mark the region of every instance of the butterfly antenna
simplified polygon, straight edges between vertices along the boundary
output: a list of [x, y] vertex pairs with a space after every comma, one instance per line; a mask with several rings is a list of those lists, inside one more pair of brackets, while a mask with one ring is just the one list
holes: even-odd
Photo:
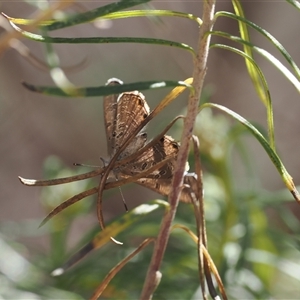
[[[94, 165], [90, 165], [79, 163], [73, 163], [74, 166], [80, 166], [94, 168], [99, 168], [99, 166]], [[103, 166], [106, 166], [106, 162], [105, 161], [101, 156], [100, 158], [101, 162], [102, 160]]]
[[[122, 198], [122, 202], [123, 202], [126, 212], [128, 212], [128, 209], [124, 196], [122, 192], [121, 187], [119, 187], [120, 193]], [[81, 166], [95, 168], [99, 168], [99, 166], [88, 165], [79, 163], [73, 163], [74, 166]], [[101, 156], [100, 159], [105, 167], [106, 163], [105, 161]], [[116, 179], [117, 181], [117, 178]]]
[[122, 199], [126, 212], [128, 212], [128, 208], [123, 194], [120, 185], [119, 188]]
[[94, 165], [90, 165], [78, 163], [73, 163], [73, 166], [90, 167], [91, 168], [99, 168], [99, 166]]

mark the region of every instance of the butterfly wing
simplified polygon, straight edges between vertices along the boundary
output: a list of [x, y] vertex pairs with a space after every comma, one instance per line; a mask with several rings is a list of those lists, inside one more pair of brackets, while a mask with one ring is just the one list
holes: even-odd
[[[137, 91], [127, 92], [121, 94], [118, 99], [117, 104], [117, 112], [116, 117], [113, 122], [115, 123], [114, 131], [111, 133], [112, 137], [112, 156], [116, 153], [124, 143], [141, 124], [144, 119], [148, 116], [150, 111], [147, 103], [146, 103], [144, 95]], [[143, 132], [139, 132], [122, 153], [119, 158], [120, 159], [134, 153], [134, 152], [143, 147], [145, 143], [147, 138], [147, 134]]]
[[[137, 183], [154, 191], [162, 195], [167, 197], [171, 192], [171, 186], [172, 178], [170, 179], [162, 179], [144, 178], [140, 178], [142, 179], [138, 179], [136, 183]], [[181, 192], [180, 199], [180, 201], [187, 203], [191, 203], [192, 201], [192, 193], [194, 193], [190, 186], [184, 186]]]
[[138, 156], [133, 158], [130, 162], [120, 167], [121, 174], [120, 175], [124, 177], [134, 176], [142, 172], [147, 172], [147, 170], [153, 167], [157, 164], [162, 162], [167, 158], [169, 159], [165, 164], [158, 169], [153, 171], [145, 176], [148, 178], [159, 179], [167, 179], [172, 178], [174, 165], [176, 160], [179, 147], [179, 144], [174, 141], [171, 137], [165, 135], [154, 143], [151, 147], [145, 147], [145, 151]]
[[[104, 96], [104, 103], [105, 121], [108, 149], [111, 158], [120, 148], [124, 143], [140, 125], [149, 114], [149, 108], [145, 100], [144, 95], [137, 91], [133, 91], [116, 95]], [[127, 178], [146, 171], [167, 158], [167, 162], [144, 177], [137, 180], [137, 183], [153, 190], [165, 196], [171, 192], [171, 185], [174, 167], [177, 157], [179, 146], [171, 137], [165, 135], [142, 153], [131, 161], [122, 166], [114, 170], [117, 177]], [[140, 131], [132, 140], [122, 153], [118, 159], [121, 159], [134, 153], [144, 147], [147, 137], [146, 133]], [[184, 202], [191, 202], [191, 190], [188, 186], [184, 186], [181, 195], [180, 200]], [[112, 85], [123, 84], [119, 79], [110, 79], [106, 85]]]
[[[154, 171], [137, 180], [136, 183], [151, 189], [156, 192], [165, 196], [169, 195], [171, 191], [171, 184], [176, 160], [179, 148], [179, 144], [174, 141], [170, 136], [165, 135], [161, 138], [151, 147], [147, 149], [139, 156], [135, 158], [133, 162], [130, 162], [124, 166], [120, 167], [120, 176], [126, 178], [139, 174], [141, 172], [147, 172], [148, 169], [153, 167], [157, 164], [168, 158], [165, 164]], [[191, 192], [188, 186], [184, 186], [180, 198], [181, 201], [191, 203]]]
[[[103, 98], [103, 102], [104, 120], [106, 133], [107, 143], [108, 152], [109, 156], [112, 152], [113, 148], [113, 139], [112, 134], [115, 130], [115, 125], [114, 121], [116, 120], [117, 112], [117, 102], [119, 95], [120, 94], [114, 94], [112, 95], [104, 96]], [[107, 85], [119, 85], [124, 83], [120, 80], [115, 78], [110, 78], [106, 84]]]

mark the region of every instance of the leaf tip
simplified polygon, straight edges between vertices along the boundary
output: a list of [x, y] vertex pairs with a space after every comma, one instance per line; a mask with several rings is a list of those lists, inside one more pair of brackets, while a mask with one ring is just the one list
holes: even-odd
[[51, 272], [51, 276], [55, 277], [58, 276], [59, 276], [63, 274], [65, 270], [62, 268], [59, 268], [55, 269], [55, 270]]
[[297, 189], [296, 188], [290, 191], [294, 198], [297, 202], [299, 205], [300, 203], [300, 195]]
[[119, 245], [123, 245], [123, 243], [117, 240], [112, 237], [109, 238], [116, 244]]
[[35, 86], [24, 81], [23, 80], [22, 85], [29, 90], [34, 92], [38, 92], [41, 93], [41, 90], [40, 90]]
[[22, 184], [26, 185], [31, 186], [35, 185], [37, 181], [33, 179], [27, 179], [23, 178], [20, 176], [18, 176], [18, 178]]
[[1, 15], [8, 20], [11, 18], [3, 12], [1, 12]]

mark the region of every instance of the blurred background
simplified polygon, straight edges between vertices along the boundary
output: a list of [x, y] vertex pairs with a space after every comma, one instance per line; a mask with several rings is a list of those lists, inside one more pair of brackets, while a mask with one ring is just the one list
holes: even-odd
[[[14, 49], [8, 49], [0, 58], [0, 208], [0, 226], [8, 236], [15, 237], [31, 249], [26, 255], [30, 261], [35, 252], [46, 253], [49, 248], [49, 240], [42, 229], [35, 227], [46, 214], [45, 209], [41, 203], [42, 188], [22, 186], [17, 176], [38, 179], [44, 178], [45, 174], [43, 167], [45, 160], [50, 156], [57, 156], [66, 167], [81, 170], [71, 166], [75, 162], [96, 165], [101, 165], [100, 157], [107, 157], [102, 105], [102, 99], [96, 97], [79, 99], [51, 97], [30, 92], [21, 85], [22, 81], [38, 85], [54, 85], [48, 73], [32, 65]], [[68, 78], [77, 86], [97, 86], [104, 85], [110, 77], [118, 77], [126, 83], [138, 81], [157, 80], [184, 80], [192, 75], [192, 57], [186, 52], [176, 48], [135, 44], [92, 44], [70, 45], [53, 45], [63, 67], [72, 67], [86, 59], [86, 65], [78, 71], [67, 71]], [[211, 49], [205, 86], [210, 92], [210, 101], [227, 106], [249, 120], [258, 123], [266, 129], [266, 111], [256, 94], [246, 70], [244, 60], [236, 55], [219, 49]], [[299, 108], [299, 95], [292, 85], [268, 62], [257, 55], [256, 58], [268, 81], [274, 107], [275, 135], [278, 151], [287, 169], [292, 176], [296, 185], [300, 182], [299, 140], [296, 136], [300, 129]], [[198, 29], [195, 22], [179, 18], [155, 18], [149, 17], [118, 20], [82, 25], [51, 32], [51, 36], [81, 37], [112, 36], [152, 37], [182, 42], [196, 48]], [[242, 1], [246, 17], [269, 32], [281, 42], [296, 62], [300, 64], [300, 53], [299, 30], [300, 23], [299, 12], [285, 1]], [[265, 190], [273, 192], [284, 188], [284, 184], [261, 146], [251, 136], [244, 139], [251, 155], [250, 159], [258, 181]], [[184, 93], [147, 128], [151, 137], [158, 133], [177, 115], [181, 113], [187, 102], [187, 93]], [[190, 13], [201, 16], [201, 3], [196, 1], [153, 1], [148, 8], [165, 9]], [[68, 238], [68, 248], [72, 248], [86, 231], [97, 223], [95, 210], [91, 210], [87, 216], [77, 218], [72, 227], [72, 232]], [[0, 10], [9, 16], [19, 18], [33, 18], [37, 8], [24, 2], [0, 1]], [[124, 196], [130, 209], [153, 198], [154, 194], [136, 185], [123, 189]], [[104, 213], [107, 221], [125, 212], [119, 191], [108, 193], [109, 201], [104, 202]], [[238, 35], [238, 28], [236, 22], [227, 18], [219, 18], [214, 29]], [[283, 61], [274, 47], [265, 39], [250, 29], [251, 38], [254, 43], [267, 50]], [[150, 108], [154, 108], [169, 90], [163, 89], [144, 92]], [[45, 62], [44, 44], [22, 39], [22, 41], [36, 57]], [[87, 11], [107, 3], [102, 1], [79, 2]], [[238, 158], [235, 164], [238, 180], [247, 185], [247, 176], [241, 170]], [[218, 1], [216, 10], [233, 11], [231, 1]], [[300, 209], [293, 201], [287, 205], [300, 217]], [[171, 133], [175, 139], [180, 139], [180, 131]], [[26, 232], [25, 237], [19, 234], [20, 229]], [[57, 187], [51, 187], [54, 194]], [[220, 41], [213, 37], [212, 42]]]

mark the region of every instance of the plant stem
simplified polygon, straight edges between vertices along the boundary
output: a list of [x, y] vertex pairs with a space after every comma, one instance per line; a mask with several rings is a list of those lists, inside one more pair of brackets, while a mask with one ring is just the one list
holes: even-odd
[[140, 299], [144, 300], [148, 299], [152, 299], [153, 294], [159, 283], [161, 276], [159, 269], [163, 258], [167, 243], [169, 238], [170, 230], [177, 208], [180, 194], [182, 188], [184, 172], [189, 150], [189, 146], [194, 126], [195, 121], [198, 111], [199, 102], [206, 73], [209, 49], [210, 37], [211, 36], [206, 33], [212, 30], [214, 20], [215, 0], [207, 0], [203, 2], [203, 23], [199, 31], [199, 37], [197, 53], [194, 59], [193, 82], [194, 91], [190, 94], [187, 111], [187, 115], [184, 122], [184, 126], [181, 141], [181, 146], [179, 150], [176, 168], [175, 167], [172, 185], [172, 191], [169, 196], [170, 210], [166, 212], [163, 218], [159, 234], [156, 241], [151, 261], [144, 284]]

